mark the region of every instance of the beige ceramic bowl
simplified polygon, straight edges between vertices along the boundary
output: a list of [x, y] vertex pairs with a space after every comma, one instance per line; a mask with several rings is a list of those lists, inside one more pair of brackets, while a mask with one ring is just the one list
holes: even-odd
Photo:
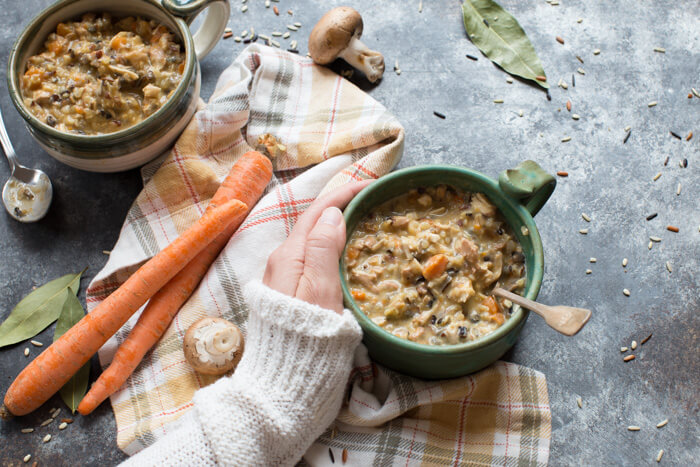
[[[168, 149], [183, 130], [195, 112], [199, 96], [201, 79], [198, 60], [202, 59], [211, 50], [222, 35], [229, 17], [230, 9], [228, 0], [165, 0], [161, 2], [154, 0], [60, 0], [37, 15], [22, 32], [10, 52], [8, 68], [8, 87], [13, 103], [25, 121], [30, 132], [39, 144], [54, 158], [73, 167], [94, 172], [117, 172], [137, 167], [153, 159]], [[58, 131], [35, 117], [24, 105], [20, 89], [20, 76], [24, 73], [27, 59], [38, 52], [48, 35], [55, 30], [58, 23], [76, 18], [87, 12], [105, 12], [117, 17], [122, 16], [138, 15], [159, 21], [176, 34], [185, 49], [185, 68], [181, 81], [170, 98], [158, 111], [135, 125], [114, 133], [95, 135], [82, 135]], [[188, 26], [195, 17], [206, 9], [207, 16], [199, 30], [193, 35]]]

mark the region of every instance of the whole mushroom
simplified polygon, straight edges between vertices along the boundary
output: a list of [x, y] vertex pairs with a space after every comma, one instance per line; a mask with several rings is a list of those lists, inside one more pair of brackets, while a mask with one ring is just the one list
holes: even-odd
[[187, 361], [193, 369], [199, 373], [211, 375], [221, 375], [235, 368], [242, 357], [244, 345], [244, 339], [238, 327], [228, 321], [220, 318], [207, 317], [197, 321], [188, 328], [184, 338], [184, 353]]
[[327, 12], [318, 22], [310, 33], [308, 46], [311, 57], [316, 63], [323, 65], [329, 64], [339, 57], [364, 73], [369, 81], [373, 83], [381, 78], [385, 68], [383, 55], [366, 47], [360, 40], [363, 30], [363, 21], [361, 15], [355, 10], [349, 7], [336, 7]]

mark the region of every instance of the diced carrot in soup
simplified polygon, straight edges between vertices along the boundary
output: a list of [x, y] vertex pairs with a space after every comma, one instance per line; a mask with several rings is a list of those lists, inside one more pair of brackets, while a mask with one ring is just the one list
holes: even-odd
[[446, 255], [442, 254], [438, 254], [433, 256], [428, 260], [423, 268], [422, 274], [425, 279], [430, 280], [434, 279], [440, 276], [444, 272], [449, 261]]
[[496, 301], [493, 297], [487, 297], [487, 298], [483, 300], [482, 305], [486, 306], [487, 307], [490, 314], [494, 315], [500, 312], [499, 311], [498, 305]]

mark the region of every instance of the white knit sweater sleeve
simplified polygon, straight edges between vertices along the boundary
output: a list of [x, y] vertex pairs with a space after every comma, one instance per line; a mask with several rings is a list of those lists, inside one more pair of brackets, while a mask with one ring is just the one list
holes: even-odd
[[245, 292], [250, 311], [244, 354], [234, 374], [198, 391], [195, 395], [193, 409], [179, 420], [175, 430], [128, 460], [122, 465], [292, 465], [299, 461], [309, 446], [334, 420], [340, 408], [352, 363], [354, 351], [361, 339], [361, 329], [350, 312], [346, 309], [342, 315], [279, 293], [257, 282], [246, 285]]

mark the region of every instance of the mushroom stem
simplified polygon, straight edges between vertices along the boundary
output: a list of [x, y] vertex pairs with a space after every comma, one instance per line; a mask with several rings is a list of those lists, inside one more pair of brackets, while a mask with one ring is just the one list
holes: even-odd
[[339, 57], [343, 59], [355, 68], [363, 72], [369, 81], [373, 83], [382, 77], [385, 68], [383, 55], [370, 49], [354, 35], [346, 48], [340, 52]]

